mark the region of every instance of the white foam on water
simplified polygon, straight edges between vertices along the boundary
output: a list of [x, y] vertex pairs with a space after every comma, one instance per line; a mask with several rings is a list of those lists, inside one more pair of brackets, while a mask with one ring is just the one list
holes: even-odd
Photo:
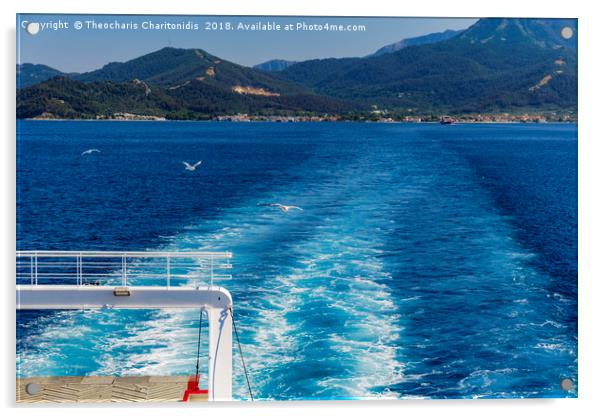
[[[329, 313], [340, 311], [341, 319], [340, 325], [329, 330], [316, 326], [312, 339], [328, 340], [328, 348], [321, 347], [316, 351], [302, 349], [303, 353], [317, 353], [341, 361], [340, 375], [332, 375], [314, 380], [316, 389], [314, 394], [319, 397], [356, 398], [387, 397], [397, 397], [397, 393], [392, 392], [386, 387], [403, 380], [403, 363], [398, 361], [399, 349], [399, 333], [402, 329], [397, 323], [399, 315], [386, 283], [391, 276], [383, 270], [384, 266], [373, 254], [381, 251], [372, 248], [379, 243], [377, 236], [371, 240], [353, 238], [343, 232], [344, 237], [340, 237], [342, 224], [334, 223], [323, 229], [313, 238], [305, 241], [294, 248], [302, 257], [297, 263], [303, 266], [291, 268], [289, 275], [285, 278], [289, 285], [301, 290], [297, 301], [301, 306], [316, 303], [328, 309]], [[313, 325], [312, 319], [320, 320], [320, 310], [308, 311], [303, 315], [305, 328], [311, 329]], [[303, 357], [299, 360], [317, 358], [313, 356]]]
[[[186, 311], [165, 309], [159, 312], [153, 319], [148, 321], [133, 334], [126, 337], [115, 337], [110, 339], [110, 348], [107, 348], [103, 357], [103, 364], [95, 374], [142, 375], [187, 375], [194, 374], [194, 368], [196, 357], [199, 312], [194, 310]], [[116, 358], [115, 350], [131, 351], [142, 348], [141, 352], [129, 352]], [[204, 350], [202, 356], [206, 356]]]

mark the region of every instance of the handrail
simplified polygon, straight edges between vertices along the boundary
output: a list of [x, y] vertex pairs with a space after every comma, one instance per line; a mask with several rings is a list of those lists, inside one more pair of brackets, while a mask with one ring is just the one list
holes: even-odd
[[33, 255], [40, 257], [74, 257], [81, 254], [84, 257], [119, 257], [126, 253], [128, 258], [136, 258], [140, 257], [145, 258], [167, 257], [188, 258], [202, 258], [227, 259], [232, 258], [232, 252], [226, 252], [192, 251], [128, 251], [124, 252], [120, 251], [63, 251], [41, 250], [16, 250], [16, 257], [29, 257]]
[[152, 283], [164, 280], [164, 285], [168, 288], [179, 281], [180, 285], [205, 279], [212, 287], [214, 280], [231, 279], [231, 275], [214, 273], [218, 269], [232, 269], [229, 261], [232, 257], [232, 252], [188, 251], [66, 251], [32, 250], [16, 251], [16, 278], [23, 280], [27, 279], [32, 286], [43, 284], [66, 284], [85, 285], [119, 284], [123, 286]]

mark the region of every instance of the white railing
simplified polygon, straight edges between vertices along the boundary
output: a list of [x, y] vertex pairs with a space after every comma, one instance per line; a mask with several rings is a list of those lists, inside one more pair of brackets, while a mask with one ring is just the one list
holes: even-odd
[[168, 287], [195, 284], [206, 284], [213, 286], [215, 280], [229, 280], [232, 276], [227, 271], [232, 268], [230, 261], [233, 255], [229, 252], [219, 252], [185, 251], [181, 252], [161, 251], [137, 251], [127, 252], [105, 251], [16, 251], [16, 273], [17, 283], [34, 285], [47, 284], [104, 285], [163, 285]]

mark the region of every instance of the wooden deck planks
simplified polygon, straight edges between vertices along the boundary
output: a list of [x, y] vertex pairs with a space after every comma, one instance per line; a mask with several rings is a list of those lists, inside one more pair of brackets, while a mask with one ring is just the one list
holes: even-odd
[[[131, 376], [121, 377], [99, 376], [87, 376], [85, 377], [38, 377], [17, 379], [16, 403], [105, 403], [112, 402], [116, 403], [131, 402], [171, 402], [180, 401], [187, 387], [188, 376]], [[32, 394], [27, 393], [26, 386], [31, 383], [35, 383], [39, 388], [39, 392]], [[195, 401], [208, 401], [207, 395], [193, 397]]]

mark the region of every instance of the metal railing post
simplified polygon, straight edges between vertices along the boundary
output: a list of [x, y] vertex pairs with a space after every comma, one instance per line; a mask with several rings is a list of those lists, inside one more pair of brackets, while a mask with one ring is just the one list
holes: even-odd
[[126, 256], [124, 253], [122, 256], [122, 286], [127, 286], [127, 263]]
[[34, 253], [34, 284], [37, 285], [38, 283], [38, 260], [37, 253]]
[[81, 268], [82, 270], [82, 256], [81, 252], [77, 255], [76, 259], [77, 277], [77, 284], [79, 285], [83, 285], [83, 280], [82, 273]]
[[32, 256], [30, 256], [30, 282], [32, 286], [34, 283], [34, 257]]
[[210, 286], [213, 286], [214, 274], [214, 257], [212, 256], [210, 256]]
[[170, 270], [170, 257], [168, 254], [166, 257], [166, 278], [167, 288], [171, 287], [170, 286], [171, 271]]

